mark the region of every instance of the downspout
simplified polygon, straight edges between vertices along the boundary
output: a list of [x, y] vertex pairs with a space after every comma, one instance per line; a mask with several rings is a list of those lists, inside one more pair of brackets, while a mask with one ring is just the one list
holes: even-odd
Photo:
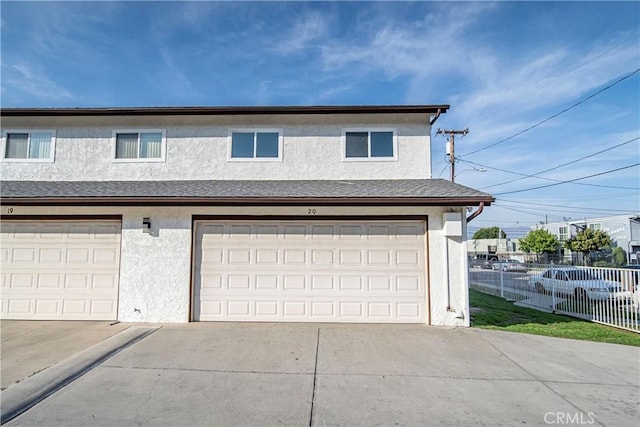
[[[449, 254], [449, 243], [447, 237], [446, 242], [446, 249], [445, 253], [447, 269], [447, 311], [453, 311], [450, 305], [450, 291]], [[484, 206], [484, 202], [480, 202], [478, 209], [466, 218], [466, 222], [468, 223], [478, 216], [483, 212]], [[461, 313], [456, 313], [456, 319], [464, 319], [464, 311]]]
[[471, 222], [471, 221], [482, 213], [484, 208], [484, 202], [480, 202], [478, 209], [469, 216], [467, 217], [466, 221], [467, 223]]
[[[440, 116], [442, 111], [441, 112], [441, 108], [438, 108], [436, 113], [429, 121], [430, 128], [429, 129], [429, 152], [431, 152], [431, 130], [434, 124]], [[429, 173], [428, 178], [432, 178], [432, 162], [431, 155], [429, 155], [428, 161], [429, 169]]]
[[432, 119], [430, 121], [430, 125], [433, 126], [433, 125], [437, 120], [440, 116], [441, 114], [441, 110], [439, 107], [436, 113]]

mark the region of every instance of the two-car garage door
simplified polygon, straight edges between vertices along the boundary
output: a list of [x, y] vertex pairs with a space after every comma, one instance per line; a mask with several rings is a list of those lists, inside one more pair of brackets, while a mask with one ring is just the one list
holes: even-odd
[[117, 316], [118, 287], [121, 231], [121, 221], [83, 220], [45, 221], [37, 220], [2, 220], [0, 240], [2, 271], [2, 302], [1, 313], [3, 319], [84, 320], [115, 320]]
[[[195, 220], [192, 320], [210, 321], [368, 322], [395, 323], [426, 323], [428, 312], [426, 274], [426, 224], [424, 220], [364, 220], [293, 220]], [[1, 221], [2, 299], [1, 318], [8, 319], [117, 320], [121, 230], [121, 220], [10, 220]]]
[[427, 309], [425, 271], [426, 257], [426, 225], [424, 220], [405, 221], [196, 221], [193, 311], [193, 319], [203, 321], [268, 321], [426, 323]]

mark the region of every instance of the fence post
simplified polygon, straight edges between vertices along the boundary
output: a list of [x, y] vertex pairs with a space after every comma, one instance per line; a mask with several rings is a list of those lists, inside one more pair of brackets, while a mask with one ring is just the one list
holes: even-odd
[[553, 261], [551, 261], [551, 265], [552, 285], [552, 291], [551, 289], [552, 297], [552, 308], [551, 306], [552, 313], [555, 313], [556, 309], [556, 302], [555, 298], [556, 292], [556, 276], [555, 267]]
[[501, 264], [498, 263], [499, 268], [500, 280], [500, 297], [503, 298], [504, 298], [504, 293], [503, 274], [503, 269], [501, 265]]

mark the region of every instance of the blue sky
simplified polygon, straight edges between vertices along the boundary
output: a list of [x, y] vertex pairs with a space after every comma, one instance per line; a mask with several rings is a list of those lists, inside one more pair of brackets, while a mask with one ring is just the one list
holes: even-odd
[[[640, 212], [640, 166], [640, 142], [640, 2], [77, 2], [1, 2], [2, 107], [64, 107], [237, 105], [451, 104], [451, 108], [435, 125], [447, 129], [470, 129], [468, 136], [456, 139], [458, 182], [495, 194], [498, 201], [473, 222], [473, 226], [527, 227], [545, 220], [577, 219]], [[449, 178], [444, 152], [445, 138], [433, 135], [433, 177]], [[588, 158], [541, 174], [547, 180], [531, 177], [508, 183], [522, 175], [532, 175], [584, 157]], [[596, 174], [600, 176], [536, 190], [527, 189]]]

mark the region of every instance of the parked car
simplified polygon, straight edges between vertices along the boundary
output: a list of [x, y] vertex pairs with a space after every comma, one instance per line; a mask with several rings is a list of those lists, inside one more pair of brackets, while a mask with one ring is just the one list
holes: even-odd
[[532, 276], [531, 283], [536, 292], [541, 293], [551, 292], [554, 288], [557, 294], [567, 294], [583, 300], [593, 300], [597, 301], [612, 300], [619, 302], [630, 302], [631, 298], [631, 292], [623, 290], [621, 284], [617, 282], [604, 280], [589, 270], [572, 267], [559, 268], [546, 270], [543, 274]]
[[492, 263], [498, 260], [497, 256], [492, 254], [476, 254], [471, 260], [470, 264], [472, 268], [476, 268], [491, 269], [492, 267]]
[[505, 260], [500, 260], [493, 262], [492, 267], [493, 270], [501, 270], [505, 272], [527, 272], [527, 269], [525, 265], [519, 261], [514, 259], [503, 259]]

